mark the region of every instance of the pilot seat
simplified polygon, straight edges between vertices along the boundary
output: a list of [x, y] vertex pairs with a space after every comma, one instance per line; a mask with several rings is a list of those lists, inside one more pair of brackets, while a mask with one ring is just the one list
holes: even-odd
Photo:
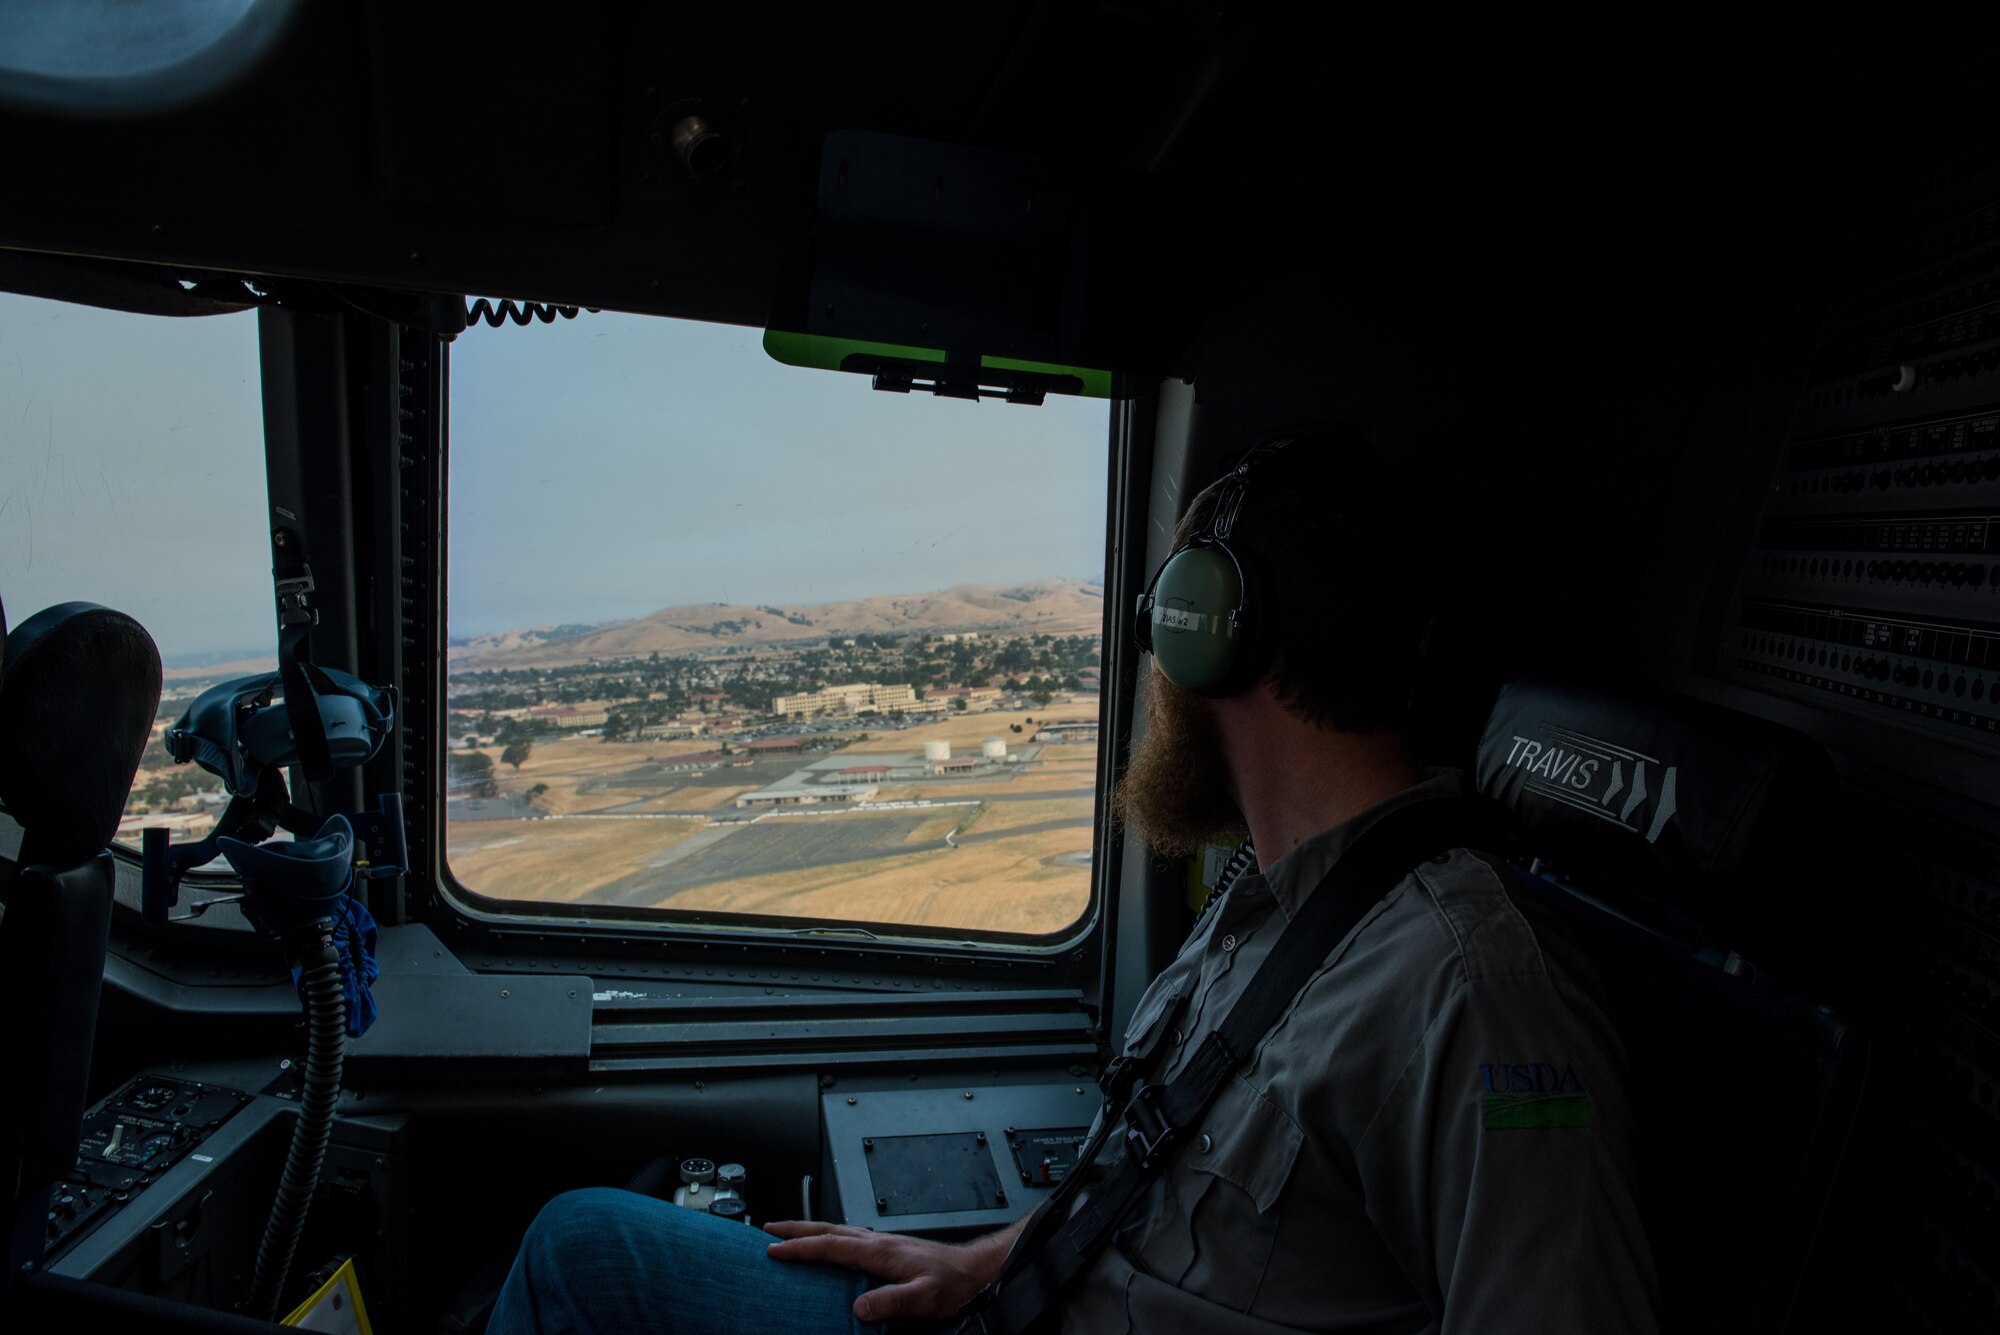
[[1830, 929], [1847, 901], [1830, 857], [1836, 780], [1830, 759], [1813, 739], [1773, 723], [1664, 693], [1534, 678], [1504, 688], [1480, 744], [1475, 772], [1479, 791], [1509, 808], [1520, 844], [1510, 861], [1528, 901], [1556, 912], [1591, 951], [1625, 1044], [1638, 1138], [1640, 1205], [1660, 1278], [1664, 1331], [1724, 1335], [1777, 1335], [1793, 1326], [1858, 1109], [1869, 1060], [1868, 1039], [1824, 1001], [1825, 980], [1804, 981], [1798, 971], [1835, 957]]
[[149, 634], [128, 616], [90, 603], [65, 603], [38, 613], [4, 635], [4, 677], [0, 677], [0, 804], [21, 828], [23, 838], [14, 864], [0, 875], [0, 1017], [0, 1062], [9, 1074], [0, 1097], [0, 1189], [8, 1190], [7, 1286], [38, 1268], [51, 1224], [51, 1188], [76, 1162], [115, 888], [111, 844], [151, 729], [162, 688], [161, 660]]

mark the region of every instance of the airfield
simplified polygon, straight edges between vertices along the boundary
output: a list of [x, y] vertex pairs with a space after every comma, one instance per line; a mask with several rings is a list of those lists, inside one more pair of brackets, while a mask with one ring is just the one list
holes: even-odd
[[[1095, 717], [1096, 700], [1086, 697], [1040, 709], [963, 714], [897, 729], [869, 717], [812, 736], [802, 752], [748, 753], [732, 738], [730, 756], [690, 769], [688, 757], [715, 757], [719, 739], [628, 743], [581, 737], [537, 741], [519, 770], [500, 763], [500, 747], [489, 747], [499, 791], [493, 798], [455, 798], [447, 803], [446, 861], [460, 884], [487, 897], [987, 931], [1053, 933], [1075, 922], [1088, 906], [1097, 746], [1032, 740], [1041, 721]], [[980, 760], [964, 773], [931, 774], [924, 760], [926, 743], [949, 742], [952, 757]], [[982, 741], [1001, 737], [1010, 753], [1006, 760], [982, 758]]]

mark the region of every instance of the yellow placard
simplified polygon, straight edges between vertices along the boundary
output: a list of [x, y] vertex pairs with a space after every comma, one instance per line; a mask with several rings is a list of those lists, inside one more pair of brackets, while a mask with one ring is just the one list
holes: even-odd
[[285, 1326], [338, 1335], [373, 1335], [356, 1277], [353, 1260], [349, 1257], [330, 1278], [282, 1321]]
[[1206, 843], [1201, 852], [1188, 860], [1187, 869], [1186, 901], [1190, 910], [1199, 910], [1235, 851], [1236, 845]]

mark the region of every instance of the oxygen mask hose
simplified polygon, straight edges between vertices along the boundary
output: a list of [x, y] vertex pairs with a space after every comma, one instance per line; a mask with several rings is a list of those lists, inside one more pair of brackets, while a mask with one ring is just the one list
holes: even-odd
[[251, 1315], [271, 1321], [284, 1293], [307, 1214], [316, 1193], [338, 1104], [346, 1038], [346, 1004], [335, 917], [352, 882], [353, 835], [348, 823], [336, 815], [313, 840], [252, 846], [227, 837], [217, 842], [246, 885], [246, 912], [262, 932], [279, 940], [288, 961], [300, 971], [299, 986], [308, 1027], [308, 1046], [299, 1110], [276, 1198], [259, 1247], [252, 1283], [244, 1308]]
[[346, 1034], [343, 982], [330, 919], [314, 926], [317, 935], [310, 948], [296, 954], [286, 951], [302, 971], [301, 983], [308, 1026], [308, 1044], [299, 1112], [274, 1205], [258, 1249], [253, 1279], [245, 1309], [252, 1315], [272, 1321], [287, 1283], [310, 1205], [317, 1190], [339, 1098]]

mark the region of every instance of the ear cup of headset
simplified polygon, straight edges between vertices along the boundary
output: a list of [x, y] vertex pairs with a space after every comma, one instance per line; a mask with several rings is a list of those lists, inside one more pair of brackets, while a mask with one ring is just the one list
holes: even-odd
[[1215, 498], [1214, 509], [1202, 531], [1176, 548], [1158, 570], [1137, 605], [1136, 643], [1142, 652], [1151, 653], [1163, 675], [1180, 687], [1211, 697], [1231, 696], [1254, 684], [1263, 673], [1269, 636], [1262, 620], [1267, 611], [1261, 604], [1262, 579], [1226, 541], [1234, 526], [1246, 491], [1251, 459], [1277, 455], [1293, 442], [1287, 435], [1250, 448]]
[[1242, 686], [1243, 667], [1251, 659], [1249, 640], [1251, 610], [1246, 600], [1242, 568], [1226, 546], [1211, 540], [1185, 547], [1166, 561], [1154, 583], [1150, 621], [1151, 650], [1162, 673], [1175, 684], [1204, 695], [1228, 694]]

